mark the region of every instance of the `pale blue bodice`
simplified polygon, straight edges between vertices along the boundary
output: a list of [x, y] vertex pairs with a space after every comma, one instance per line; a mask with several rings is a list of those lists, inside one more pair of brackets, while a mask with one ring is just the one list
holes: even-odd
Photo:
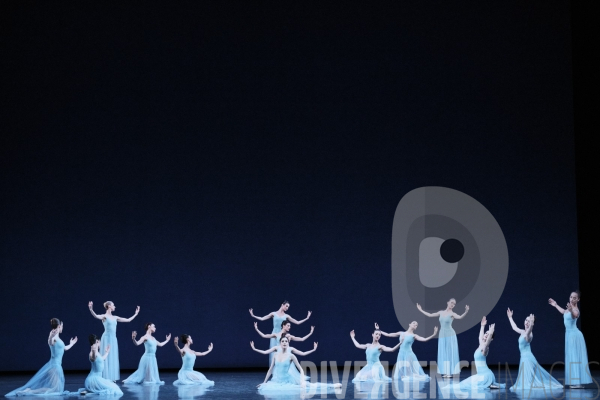
[[277, 333], [281, 331], [281, 325], [283, 321], [287, 319], [287, 315], [285, 313], [283, 316], [279, 316], [275, 313], [273, 317], [273, 332], [271, 333]]
[[50, 345], [51, 357], [50, 362], [55, 363], [53, 364], [61, 365], [65, 349], [65, 345], [63, 341], [59, 338], [57, 337], [55, 340], [54, 345]]
[[181, 370], [193, 370], [196, 358], [196, 355], [192, 353], [188, 352], [184, 352], [184, 356], [182, 358], [182, 366]]
[[105, 333], [110, 334], [116, 334], [117, 321], [116, 318], [104, 318], [103, 320], [103, 324], [105, 329]]
[[577, 326], [577, 319], [579, 318], [573, 318], [572, 313], [567, 311], [563, 314], [564, 318], [564, 324], [566, 329], [569, 330], [574, 329], [578, 329]]
[[148, 339], [144, 342], [145, 350], [145, 354], [143, 355], [150, 355], [155, 356], [157, 347], [157, 343], [156, 339]]
[[[413, 345], [415, 339], [413, 334], [404, 334], [404, 340], [400, 346], [400, 351], [412, 351], [412, 343]], [[402, 339], [402, 336], [400, 336], [400, 339]]]
[[367, 363], [370, 363], [368, 364], [379, 362], [380, 354], [379, 348], [374, 346], [367, 347], [366, 354]]

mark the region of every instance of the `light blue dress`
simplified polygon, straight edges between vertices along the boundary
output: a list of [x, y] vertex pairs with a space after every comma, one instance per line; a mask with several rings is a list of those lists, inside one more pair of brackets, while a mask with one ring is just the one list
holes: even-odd
[[369, 345], [366, 349], [366, 353], [367, 365], [362, 368], [356, 375], [352, 381], [353, 383], [362, 382], [374, 382], [391, 381], [392, 379], [386, 376], [384, 368], [379, 359], [380, 355], [380, 351], [378, 347]]
[[517, 379], [516, 380], [515, 385], [510, 388], [511, 391], [516, 391], [523, 392], [526, 396], [532, 390], [542, 389], [547, 390], [551, 390], [562, 389], [563, 386], [542, 367], [539, 364], [531, 351], [530, 344], [523, 335], [520, 335], [518, 340], [520, 352], [520, 362]]
[[460, 373], [460, 363], [456, 333], [452, 327], [453, 318], [449, 313], [448, 315], [439, 315], [440, 327], [438, 345], [438, 354], [437, 358], [438, 368], [438, 372], [443, 375], [451, 375]]
[[[273, 329], [272, 333], [277, 334], [281, 332], [281, 325], [283, 321], [287, 319], [287, 314], [282, 315], [284, 316], [279, 316], [275, 313], [274, 312], [273, 319]], [[279, 345], [279, 337], [274, 337], [270, 339], [270, 348], [274, 347]], [[269, 366], [271, 365], [274, 354], [275, 353], [270, 353], [269, 356]]]
[[425, 374], [417, 358], [412, 349], [412, 345], [415, 339], [413, 334], [408, 334], [406, 333], [400, 336], [400, 340], [403, 340], [400, 347], [394, 372], [394, 379], [401, 379], [404, 381], [420, 380], [418, 381], [428, 381], [430, 380], [429, 376]]
[[497, 382], [493, 373], [487, 364], [486, 356], [485, 356], [478, 347], [474, 354], [474, 359], [477, 373], [457, 384], [452, 385], [455, 390], [459, 389], [461, 391], [474, 391], [489, 390], [491, 385], [501, 389], [506, 387], [505, 385]]
[[196, 357], [196, 355], [190, 352], [184, 352], [182, 359], [182, 367], [178, 373], [178, 379], [172, 385], [196, 385], [213, 386], [215, 382], [209, 380], [201, 373], [193, 370]]
[[[300, 377], [301, 377], [300, 373], [293, 363], [291, 363], [290, 366], [290, 370], [289, 372], [291, 376], [295, 378], [298, 384], [300, 384]], [[280, 346], [278, 343], [276, 352], [270, 353], [270, 355], [274, 355], [282, 350], [281, 346]], [[279, 340], [281, 336], [281, 332], [278, 332], [276, 337], [278, 342], [279, 343]], [[305, 375], [305, 380], [310, 380], [310, 377]]]
[[586, 344], [582, 333], [577, 327], [577, 318], [573, 318], [571, 312], [564, 312], [564, 323], [566, 328], [565, 341], [565, 385], [579, 385], [592, 383], [591, 375], [589, 369]]
[[[261, 385], [259, 389], [259, 393], [265, 395], [279, 394], [283, 393], [287, 394], [302, 393], [303, 389], [297, 382], [296, 378], [290, 375], [291, 355], [288, 349], [288, 352], [282, 361], [278, 361], [276, 357], [272, 372], [272, 379]], [[304, 392], [321, 393], [335, 393], [336, 389], [334, 384], [322, 383], [315, 383], [305, 382]]]
[[43, 366], [25, 385], [12, 391], [5, 395], [6, 397], [23, 396], [57, 396], [70, 393], [64, 390], [65, 380], [62, 365], [62, 359], [65, 347], [64, 343], [60, 338], [56, 337], [53, 345], [50, 345], [51, 357], [50, 361]]
[[110, 345], [110, 351], [104, 363], [104, 369], [101, 376], [112, 381], [116, 381], [120, 379], [120, 370], [119, 361], [118, 344], [116, 336], [117, 321], [116, 318], [103, 318], [103, 323], [105, 330], [101, 338], [101, 352], [104, 353], [108, 345]]
[[104, 395], [114, 395], [121, 396], [123, 393], [117, 384], [108, 379], [102, 377], [105, 366], [105, 361], [98, 354], [93, 362], [90, 358], [91, 366], [91, 371], [85, 381], [85, 388], [78, 390], [80, 394], [85, 391], [87, 395], [91, 394]]
[[161, 385], [165, 382], [160, 380], [156, 357], [157, 340], [153, 338], [144, 342], [145, 352], [140, 360], [138, 368], [133, 374], [122, 382], [126, 384], [130, 383], [143, 384], [156, 384]]

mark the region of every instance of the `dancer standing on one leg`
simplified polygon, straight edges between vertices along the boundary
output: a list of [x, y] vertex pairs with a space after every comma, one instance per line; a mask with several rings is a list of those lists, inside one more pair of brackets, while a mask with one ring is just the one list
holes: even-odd
[[165, 342], [158, 342], [152, 335], [156, 330], [156, 326], [152, 323], [145, 324], [146, 334], [136, 341], [137, 332], [133, 331], [132, 333], [132, 337], [134, 344], [139, 345], [143, 343], [145, 347], [145, 352], [140, 360], [138, 368], [132, 375], [123, 381], [123, 383], [152, 384], [164, 384], [164, 381], [160, 381], [158, 368], [156, 358], [156, 349], [165, 345], [171, 339], [171, 334], [167, 334]]
[[400, 349], [398, 354], [397, 361], [394, 372], [394, 379], [429, 381], [429, 376], [425, 374], [415, 354], [412, 349], [412, 345], [415, 340], [423, 342], [431, 340], [436, 334], [438, 330], [438, 326], [434, 327], [434, 331], [432, 335], [426, 338], [424, 338], [414, 333], [418, 326], [418, 322], [414, 321], [409, 325], [409, 329], [405, 332], [401, 331], [394, 333], [387, 333], [379, 329], [379, 325], [375, 322], [375, 328], [381, 332], [381, 335], [388, 337], [399, 337]]
[[[249, 311], [251, 316], [261, 321], [264, 321], [270, 318], [273, 318], [273, 329], [272, 333], [279, 333], [281, 330], [281, 325], [283, 321], [287, 319], [289, 321], [295, 324], [300, 324], [304, 322], [309, 319], [311, 315], [311, 311], [308, 311], [308, 315], [305, 319], [298, 321], [286, 314], [290, 306], [290, 304], [286, 299], [281, 305], [278, 311], [274, 311], [263, 317], [259, 317], [254, 315], [252, 307]], [[275, 337], [271, 338], [270, 346], [271, 348], [279, 345], [278, 339]], [[273, 355], [271, 353], [269, 360], [269, 365], [273, 364], [272, 363], [272, 359]]]
[[514, 331], [520, 334], [518, 341], [520, 353], [520, 361], [518, 375], [515, 385], [509, 389], [513, 391], [530, 391], [534, 389], [542, 389], [546, 390], [561, 389], [563, 386], [544, 369], [539, 364], [531, 351], [530, 344], [533, 336], [532, 334], [535, 318], [532, 313], [526, 318], [524, 323], [525, 329], [518, 328], [512, 317], [514, 312], [508, 308], [507, 315]]
[[193, 351], [190, 347], [193, 343], [192, 336], [185, 334], [180, 336], [181, 340], [184, 345], [183, 349], [178, 347], [178, 338], [174, 337], [174, 344], [182, 358], [183, 365], [178, 374], [178, 379], [172, 385], [196, 385], [213, 386], [215, 382], [209, 380], [201, 373], [193, 370], [196, 356], [204, 356], [211, 352], [213, 348], [213, 344], [211, 342], [206, 352], [199, 352]]
[[65, 380], [62, 365], [62, 358], [65, 352], [72, 348], [77, 341], [77, 337], [70, 339], [70, 344], [66, 346], [59, 336], [62, 332], [64, 327], [63, 322], [56, 318], [50, 320], [52, 330], [49, 335], [48, 344], [50, 346], [51, 356], [50, 361], [43, 366], [25, 385], [12, 391], [4, 396], [6, 397], [39, 395], [48, 396], [62, 395], [68, 393], [64, 391]]
[[380, 355], [382, 351], [389, 352], [395, 352], [400, 346], [400, 342], [392, 348], [382, 345], [378, 342], [381, 336], [381, 331], [377, 328], [372, 335], [373, 339], [371, 344], [359, 344], [356, 340], [354, 330], [350, 332], [351, 339], [357, 348], [366, 350], [367, 365], [358, 372], [352, 382], [354, 383], [367, 381], [374, 382], [391, 381], [392, 379], [386, 376], [384, 368], [379, 359]]
[[104, 356], [100, 352], [100, 341], [96, 335], [93, 334], [89, 336], [89, 341], [91, 346], [91, 350], [89, 354], [89, 359], [91, 363], [91, 370], [85, 381], [85, 388], [79, 390], [79, 394], [86, 395], [84, 394], [112, 395], [123, 395], [123, 393], [117, 385], [109, 379], [103, 378], [102, 373], [105, 366], [105, 361], [111, 350], [109, 345], [106, 346]]
[[583, 388], [582, 384], [592, 383], [591, 375], [589, 369], [586, 344], [582, 333], [577, 327], [577, 321], [580, 315], [578, 304], [580, 300], [580, 293], [578, 290], [571, 293], [569, 301], [564, 309], [557, 305], [556, 301], [549, 299], [549, 304], [556, 308], [563, 316], [566, 329], [565, 338], [565, 385], [570, 385], [571, 388], [576, 389]]
[[453, 384], [454, 390], [458, 389], [462, 391], [469, 391], [472, 389], [479, 390], [504, 388], [506, 384], [501, 384], [496, 382], [494, 374], [487, 365], [487, 361], [486, 358], [489, 352], [489, 346], [494, 338], [495, 330], [495, 324], [491, 324], [487, 332], [485, 332], [485, 327], [487, 323], [486, 317], [484, 316], [481, 322], [481, 326], [479, 336], [479, 345], [474, 354], [474, 359], [477, 373], [457, 384]]
[[440, 324], [440, 328], [438, 344], [438, 354], [437, 358], [438, 368], [438, 372], [445, 378], [451, 377], [453, 374], [460, 373], [460, 363], [456, 333], [452, 327], [453, 319], [461, 319], [465, 317], [469, 310], [469, 306], [465, 305], [465, 311], [461, 316], [452, 311], [456, 305], [456, 300], [452, 297], [447, 303], [447, 309], [433, 313], [429, 313], [423, 310], [421, 306], [417, 303], [418, 310], [428, 317], [439, 317]]
[[105, 330], [101, 338], [101, 345], [105, 350], [108, 345], [112, 348], [107, 359], [106, 357], [104, 369], [102, 373], [104, 378], [114, 381], [120, 380], [120, 372], [119, 359], [118, 344], [116, 336], [116, 332], [117, 322], [131, 322], [138, 314], [140, 310], [140, 306], [137, 306], [135, 313], [131, 318], [123, 318], [112, 314], [116, 308], [112, 301], [107, 301], [104, 303], [105, 313], [98, 315], [93, 310], [93, 303], [91, 300], [88, 304], [89, 309], [94, 318], [102, 320]]
[[[289, 345], [289, 341], [286, 336], [282, 336], [280, 340], [280, 345], [281, 351], [277, 351], [274, 355], [273, 360], [263, 383], [258, 385], [259, 393], [264, 394], [287, 393], [295, 393], [299, 392], [303, 393], [307, 391], [335, 393], [336, 390], [341, 388], [341, 383], [329, 384], [324, 382], [318, 383], [305, 382], [304, 373]], [[289, 372], [291, 363], [293, 363], [299, 371], [300, 379], [294, 378]], [[294, 351], [295, 353], [303, 355], [311, 353], [313, 351], [303, 352]], [[256, 351], [266, 354], [266, 352], [254, 348], [253, 342], [251, 342], [252, 348]], [[272, 371], [274, 377], [268, 381]], [[315, 350], [318, 344], [315, 343]], [[269, 351], [273, 351], [272, 347]]]

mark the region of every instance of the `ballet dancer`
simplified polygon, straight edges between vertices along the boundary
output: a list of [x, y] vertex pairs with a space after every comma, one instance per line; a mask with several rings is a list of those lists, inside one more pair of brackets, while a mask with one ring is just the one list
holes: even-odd
[[275, 333], [267, 334], [262, 333], [258, 328], [257, 322], [254, 323], [255, 330], [258, 332], [261, 337], [270, 339], [275, 338], [279, 344], [279, 340], [282, 334], [284, 334], [288, 337], [289, 341], [304, 341], [311, 336], [314, 331], [315, 326], [311, 326], [311, 330], [306, 336], [302, 337], [298, 337], [294, 336], [289, 333], [291, 329], [291, 324], [288, 320], [284, 320], [281, 324], [281, 328], [280, 332]]
[[132, 331], [132, 339], [135, 345], [137, 346], [143, 343], [145, 348], [145, 352], [141, 358], [139, 364], [138, 369], [126, 379], [122, 382], [126, 384], [130, 383], [157, 384], [161, 385], [165, 382], [160, 380], [159, 375], [156, 358], [156, 352], [157, 346], [161, 347], [168, 343], [171, 337], [171, 334], [166, 335], [166, 340], [163, 342], [158, 342], [152, 335], [156, 330], [154, 323], [145, 323], [146, 334], [136, 341], [137, 331]]
[[89, 337], [89, 341], [91, 348], [89, 355], [89, 359], [91, 363], [91, 370], [85, 381], [85, 388], [79, 389], [78, 393], [82, 395], [88, 394], [109, 395], [114, 395], [121, 396], [123, 393], [117, 384], [108, 379], [104, 378], [102, 375], [105, 365], [105, 361], [111, 350], [110, 345], [106, 345], [104, 356], [100, 352], [100, 347], [101, 343], [97, 336], [92, 333]]
[[518, 340], [520, 353], [520, 361], [517, 379], [515, 384], [509, 389], [512, 391], [520, 391], [537, 389], [550, 390], [562, 389], [563, 386], [544, 369], [539, 364], [531, 351], [530, 344], [533, 337], [532, 332], [535, 321], [535, 317], [532, 313], [525, 319], [524, 324], [525, 329], [519, 329], [513, 319], [513, 311], [508, 308], [507, 313], [512, 329], [520, 335]]
[[414, 333], [418, 326], [417, 321], [411, 322], [407, 331], [401, 331], [394, 333], [387, 333], [380, 330], [379, 326], [376, 322], [374, 327], [381, 332], [381, 335], [388, 337], [399, 337], [400, 347], [394, 372], [394, 379], [400, 379], [404, 381], [411, 381], [413, 380], [426, 381], [430, 380], [429, 376], [425, 374], [417, 358], [412, 349], [412, 345], [415, 340], [422, 342], [430, 341], [436, 334], [438, 330], [437, 326], [434, 327], [434, 331], [431, 336], [424, 338]]
[[[294, 352], [289, 346], [289, 339], [285, 336], [281, 336], [280, 341], [281, 351], [276, 352], [271, 365], [263, 382], [257, 386], [260, 394], [295, 393], [315, 392], [317, 391], [330, 393], [334, 393], [341, 388], [341, 384], [315, 383], [307, 382], [304, 377], [304, 373], [296, 357], [292, 352]], [[299, 381], [289, 373], [291, 364], [295, 365], [299, 372], [300, 376]], [[304, 355], [311, 353], [313, 351], [304, 352], [298, 352], [297, 349], [294, 353]], [[251, 344], [252, 348], [256, 351], [266, 354], [265, 352], [255, 349], [252, 341]], [[268, 380], [272, 372], [273, 376], [272, 379]], [[317, 346], [316, 342], [313, 352]]]
[[91, 300], [88, 304], [89, 309], [93, 317], [97, 319], [102, 320], [105, 330], [101, 338], [101, 344], [106, 350], [106, 346], [110, 346], [111, 350], [108, 357], [105, 361], [105, 365], [101, 376], [114, 382], [120, 379], [119, 353], [116, 335], [117, 322], [130, 322], [139, 314], [140, 308], [138, 305], [133, 316], [129, 318], [123, 318], [112, 314], [116, 308], [112, 301], [108, 301], [104, 302], [105, 314], [96, 314], [93, 310], [93, 303]]
[[62, 366], [62, 358], [65, 352], [72, 348], [77, 341], [77, 337], [71, 338], [69, 345], [65, 346], [59, 335], [64, 330], [64, 324], [58, 318], [52, 318], [50, 321], [52, 329], [49, 335], [48, 342], [51, 353], [51, 359], [23, 386], [12, 391], [5, 395], [6, 397], [39, 395], [46, 396], [57, 396], [69, 393], [64, 390], [65, 381]]
[[184, 347], [180, 348], [178, 344], [178, 338], [174, 337], [174, 344], [178, 352], [181, 356], [183, 365], [178, 374], [178, 379], [172, 385], [196, 385], [213, 386], [215, 382], [209, 380], [201, 373], [193, 370], [196, 356], [204, 356], [211, 352], [213, 348], [213, 344], [211, 342], [206, 352], [199, 352], [193, 351], [190, 347], [193, 343], [192, 336], [183, 333], [180, 337]]
[[456, 333], [452, 327], [453, 319], [461, 319], [465, 317], [469, 310], [469, 306], [465, 305], [465, 312], [461, 315], [456, 314], [453, 310], [456, 305], [456, 300], [452, 297], [447, 303], [447, 309], [433, 313], [429, 313], [423, 310], [421, 306], [417, 303], [418, 310], [428, 317], [439, 317], [440, 325], [437, 362], [438, 364], [438, 372], [445, 378], [453, 377], [451, 375], [460, 373], [460, 363]]
[[[283, 321], [287, 320], [292, 323], [297, 324], [301, 324], [310, 318], [312, 312], [308, 310], [308, 314], [305, 319], [298, 321], [286, 314], [290, 306], [290, 304], [286, 299], [281, 305], [278, 311], [274, 311], [263, 317], [259, 317], [254, 315], [252, 307], [249, 311], [251, 316], [261, 321], [264, 321], [270, 318], [273, 318], [273, 334], [281, 332], [281, 326]], [[278, 338], [272, 336], [270, 343], [270, 347], [276, 347], [279, 343]], [[269, 365], [273, 364], [272, 363], [272, 355], [270, 355], [269, 360]]]
[[577, 327], [577, 321], [580, 315], [578, 304], [580, 300], [580, 292], [577, 290], [570, 294], [570, 298], [565, 309], [561, 308], [551, 297], [549, 300], [549, 304], [557, 309], [563, 315], [564, 323], [566, 329], [565, 336], [565, 385], [570, 385], [570, 388], [575, 389], [583, 388], [583, 384], [592, 383], [591, 375], [589, 369], [586, 344], [582, 333]]
[[474, 354], [474, 359], [477, 373], [457, 384], [449, 385], [456, 390], [466, 391], [477, 390], [496, 389], [505, 388], [505, 384], [501, 384], [496, 381], [493, 373], [487, 365], [486, 358], [489, 352], [489, 347], [495, 335], [495, 324], [491, 324], [487, 332], [485, 332], [485, 327], [487, 323], [485, 315], [482, 319], [479, 336], [479, 345]]
[[395, 352], [400, 346], [400, 342], [392, 348], [380, 344], [379, 340], [381, 336], [381, 331], [377, 328], [372, 335], [373, 339], [371, 344], [360, 344], [356, 341], [354, 329], [350, 333], [351, 339], [357, 348], [366, 350], [367, 365], [358, 372], [352, 382], [354, 383], [367, 381], [370, 382], [374, 382], [391, 381], [392, 379], [386, 376], [385, 371], [382, 364], [380, 363], [379, 358], [382, 351], [389, 352]]

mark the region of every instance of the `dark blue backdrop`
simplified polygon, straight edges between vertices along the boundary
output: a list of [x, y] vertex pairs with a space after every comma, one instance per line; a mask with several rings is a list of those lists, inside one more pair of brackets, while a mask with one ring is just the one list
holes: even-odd
[[[35, 370], [49, 357], [46, 340], [52, 316], [65, 320], [64, 340], [77, 335], [80, 341], [64, 358], [64, 369], [88, 369], [88, 333], [102, 334], [102, 324], [90, 316], [86, 302], [115, 301], [118, 315], [129, 317], [137, 304], [143, 309], [136, 321], [117, 327], [122, 368], [135, 368], [143, 349], [132, 345], [129, 334], [150, 320], [158, 326], [157, 335], [191, 333], [198, 351], [214, 342], [214, 352], [198, 361], [198, 368], [267, 366], [267, 358], [250, 350], [249, 340], [266, 349], [268, 341], [255, 334], [248, 308], [262, 315], [276, 310], [283, 299], [291, 301], [290, 315], [300, 320], [311, 309], [311, 320], [291, 332], [302, 336], [315, 324], [314, 337], [297, 348], [310, 348], [313, 338], [320, 346], [309, 360], [362, 360], [365, 354], [353, 346], [348, 334], [354, 328], [360, 342], [368, 341], [375, 320], [389, 332], [400, 329], [393, 310], [390, 280], [391, 226], [396, 205], [405, 193], [419, 186], [444, 185], [472, 195], [490, 210], [504, 231], [511, 256], [507, 290], [488, 319], [497, 323], [497, 334], [488, 362], [518, 363], [517, 335], [511, 330], [504, 309], [512, 307], [519, 325], [529, 312], [538, 315], [532, 349], [542, 364], [563, 360], [564, 329], [561, 316], [546, 303], [549, 296], [563, 304], [578, 285], [572, 109], [569, 2], [534, 2], [395, 4], [262, 4], [244, 2], [192, 3], [140, 9], [130, 5], [82, 10], [49, 4], [2, 4], [2, 131], [0, 147], [0, 261], [1, 271], [0, 302], [3, 306], [0, 370]], [[477, 344], [477, 327], [459, 336], [461, 358], [470, 360]], [[158, 351], [159, 367], [178, 367], [181, 361], [170, 344]], [[437, 340], [413, 348], [421, 360], [436, 359]], [[259, 324], [264, 333], [272, 326], [270, 321]], [[396, 354], [381, 357], [392, 362]]]

